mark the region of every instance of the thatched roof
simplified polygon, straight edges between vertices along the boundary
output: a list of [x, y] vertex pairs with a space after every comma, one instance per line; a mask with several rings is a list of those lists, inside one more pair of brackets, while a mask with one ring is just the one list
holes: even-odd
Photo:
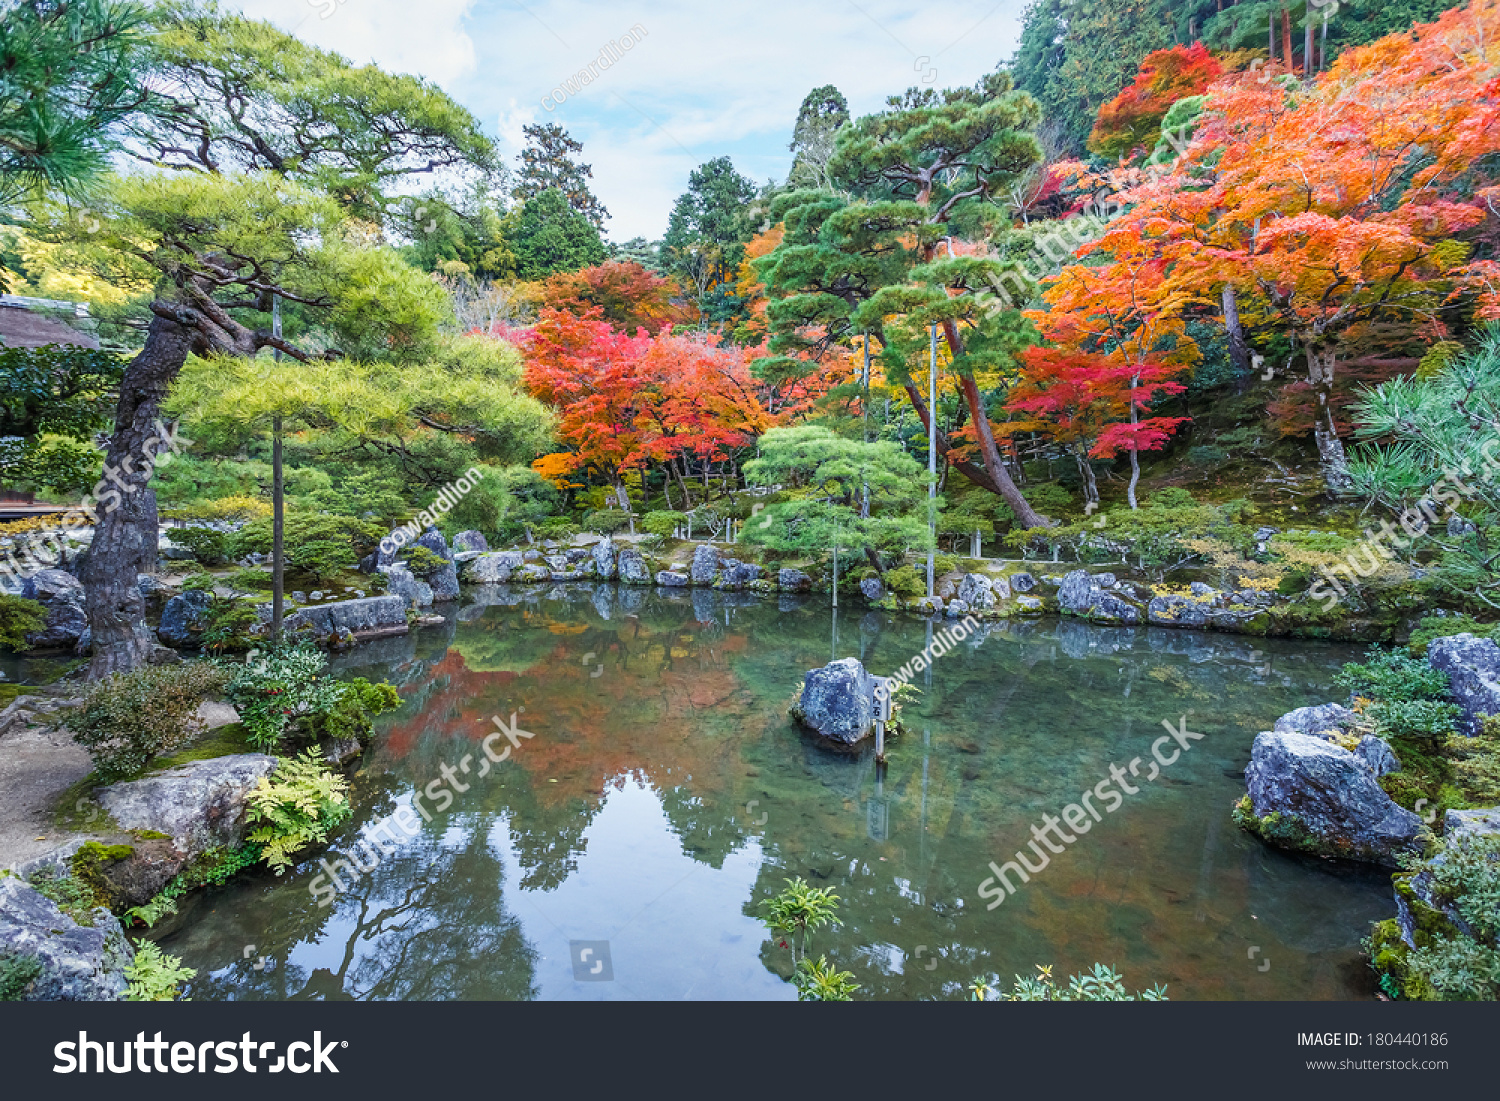
[[32, 348], [58, 344], [97, 349], [100, 345], [96, 339], [72, 326], [64, 316], [41, 312], [29, 306], [0, 300], [0, 348]]

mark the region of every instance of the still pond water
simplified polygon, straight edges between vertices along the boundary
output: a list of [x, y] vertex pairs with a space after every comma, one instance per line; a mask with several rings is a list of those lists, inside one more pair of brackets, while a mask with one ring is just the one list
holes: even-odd
[[[851, 654], [887, 675], [927, 645], [925, 622], [856, 608], [831, 617], [826, 598], [646, 591], [585, 584], [550, 589], [479, 589], [445, 627], [366, 645], [338, 662], [341, 674], [388, 678], [402, 690], [403, 708], [384, 718], [352, 784], [355, 813], [327, 850], [278, 878], [259, 872], [191, 900], [160, 939], [199, 973], [187, 992], [193, 999], [792, 999], [786, 955], [755, 920], [758, 904], [795, 875], [838, 892], [842, 925], [813, 936], [813, 948], [857, 977], [860, 998], [960, 999], [975, 976], [1011, 978], [1045, 962], [1064, 975], [1102, 961], [1118, 967], [1133, 990], [1164, 982], [1172, 999], [1352, 999], [1372, 992], [1357, 942], [1392, 906], [1387, 875], [1267, 851], [1229, 821], [1254, 735], [1288, 709], [1334, 698], [1330, 679], [1352, 648], [1153, 629], [1110, 629], [1057, 620], [989, 626], [935, 663], [880, 776], [871, 751], [843, 755], [818, 747], [789, 722], [785, 709], [806, 670]], [[1040, 825], [1150, 746], [1182, 718], [1204, 738], [993, 910], [978, 888]], [[418, 829], [375, 863], [360, 844], [362, 829], [386, 819], [470, 755], [514, 712], [526, 738], [484, 778], [456, 773], [453, 804]], [[328, 906], [319, 862], [355, 855], [372, 871], [351, 880]]]

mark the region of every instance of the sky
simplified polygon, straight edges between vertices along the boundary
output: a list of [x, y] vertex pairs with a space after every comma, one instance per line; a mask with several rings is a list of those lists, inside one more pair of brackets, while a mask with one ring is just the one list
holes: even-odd
[[[472, 111], [512, 164], [524, 143], [521, 127], [532, 122], [556, 122], [584, 145], [582, 160], [593, 167], [593, 190], [611, 214], [604, 232], [613, 241], [661, 238], [672, 206], [693, 167], [728, 154], [739, 171], [757, 181], [784, 180], [792, 159], [787, 147], [799, 105], [810, 89], [832, 82], [845, 94], [855, 117], [881, 109], [885, 97], [924, 84], [939, 88], [971, 84], [1014, 52], [1024, 0], [928, 0], [923, 4], [862, 0], [656, 0], [651, 4], [581, 0], [224, 0], [230, 6], [356, 61], [429, 78]], [[550, 94], [621, 39], [633, 40], [629, 51], [609, 50], [586, 83], [556, 99]]]

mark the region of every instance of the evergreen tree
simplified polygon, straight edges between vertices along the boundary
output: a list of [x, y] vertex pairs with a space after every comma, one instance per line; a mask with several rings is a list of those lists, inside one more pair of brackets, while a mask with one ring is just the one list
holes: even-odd
[[561, 190], [548, 189], [525, 201], [514, 215], [514, 229], [506, 234], [507, 244], [514, 255], [517, 278], [529, 281], [541, 279], [558, 272], [572, 272], [601, 263], [606, 259], [607, 251], [595, 226], [580, 212], [572, 208]]
[[592, 175], [591, 166], [577, 162], [572, 157], [582, 151], [582, 143], [571, 138], [564, 129], [555, 124], [529, 124], [522, 130], [529, 142], [518, 158], [521, 164], [512, 196], [523, 201], [536, 197], [548, 190], [557, 190], [564, 196], [569, 206], [587, 219], [600, 232], [609, 213], [587, 187]]
[[747, 242], [754, 233], [746, 209], [758, 192], [753, 181], [737, 172], [728, 156], [709, 161], [690, 173], [688, 189], [675, 203], [663, 243], [670, 271], [696, 300], [705, 322], [716, 326], [732, 322], [744, 311], [745, 301], [733, 292]]
[[788, 149], [795, 155], [786, 186], [793, 188], [828, 187], [826, 168], [833, 153], [836, 132], [850, 121], [847, 100], [834, 85], [824, 85], [811, 91], [803, 100], [794, 126], [793, 137]]

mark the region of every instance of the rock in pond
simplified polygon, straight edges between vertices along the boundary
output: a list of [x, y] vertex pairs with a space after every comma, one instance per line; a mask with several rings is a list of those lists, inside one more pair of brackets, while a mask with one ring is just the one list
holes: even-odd
[[852, 657], [839, 660], [806, 674], [800, 698], [791, 709], [791, 716], [804, 726], [826, 739], [847, 746], [853, 746], [870, 733], [874, 720], [874, 680], [858, 659]]
[[502, 584], [510, 581], [514, 573], [524, 565], [523, 555], [516, 551], [484, 553], [466, 563], [462, 571], [463, 581], [473, 584]]
[[1253, 821], [1242, 815], [1242, 823], [1269, 843], [1298, 850], [1396, 867], [1399, 853], [1417, 851], [1423, 824], [1418, 816], [1396, 804], [1380, 786], [1367, 760], [1321, 737], [1293, 731], [1268, 731], [1257, 735], [1245, 775]]
[[619, 579], [622, 583], [630, 585], [645, 585], [651, 582], [652, 576], [648, 565], [639, 551], [627, 548], [622, 550], [618, 556], [617, 569]]
[[400, 594], [393, 592], [380, 596], [330, 603], [302, 609], [287, 617], [284, 625], [286, 630], [295, 631], [305, 628], [321, 638], [329, 639], [344, 636], [346, 632], [357, 640], [404, 634], [409, 629], [406, 616], [406, 601]]

